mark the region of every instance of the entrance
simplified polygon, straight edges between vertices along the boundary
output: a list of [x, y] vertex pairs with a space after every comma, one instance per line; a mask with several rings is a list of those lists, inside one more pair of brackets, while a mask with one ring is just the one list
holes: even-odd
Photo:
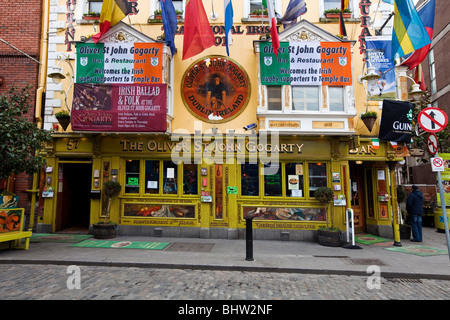
[[365, 220], [364, 181], [364, 169], [362, 165], [351, 161], [350, 165], [351, 195], [351, 208], [353, 209], [354, 217], [354, 228], [356, 233], [360, 233], [365, 231]]
[[63, 163], [59, 162], [58, 177], [57, 210], [55, 222], [55, 231], [80, 232], [87, 232], [89, 227], [90, 219], [90, 199], [92, 163], [90, 162]]

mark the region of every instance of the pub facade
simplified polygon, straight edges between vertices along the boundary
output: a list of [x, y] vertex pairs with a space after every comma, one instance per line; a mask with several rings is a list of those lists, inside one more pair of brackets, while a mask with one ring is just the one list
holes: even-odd
[[[174, 56], [162, 38], [162, 22], [153, 13], [159, 1], [134, 1], [134, 13], [114, 26], [95, 44], [89, 36], [97, 26], [82, 17], [91, 3], [58, 0], [53, 5], [50, 27], [68, 23], [70, 33], [64, 37], [51, 36], [48, 52], [48, 74], [59, 66], [67, 76], [57, 85], [48, 78], [44, 126], [54, 129], [53, 139], [46, 145], [47, 166], [40, 175], [40, 190], [37, 231], [56, 232], [74, 228], [90, 232], [93, 224], [104, 219], [107, 203], [101, 186], [110, 179], [122, 185], [121, 195], [114, 200], [109, 220], [119, 223], [119, 235], [215, 238], [236, 239], [244, 237], [246, 218], [251, 215], [256, 239], [282, 239], [315, 241], [317, 228], [329, 225], [345, 230], [347, 209], [353, 209], [356, 231], [392, 237], [396, 216], [395, 163], [403, 159], [403, 154], [387, 142], [374, 143], [379, 124], [369, 131], [360, 118], [360, 113], [369, 108], [381, 113], [380, 103], [366, 102], [365, 86], [357, 80], [363, 69], [363, 58], [356, 40], [343, 40], [336, 36], [338, 25], [332, 21], [321, 21], [323, 2], [312, 4], [299, 22], [286, 29], [279, 23], [280, 50], [274, 55], [271, 40], [265, 39], [267, 19], [250, 16], [250, 1], [234, 2], [233, 42], [229, 57], [223, 44], [223, 10], [217, 9], [218, 19], [209, 19], [217, 43], [194, 57], [182, 60], [184, 18], [180, 16], [175, 41], [178, 51]], [[314, 197], [315, 189], [324, 186], [333, 189], [334, 198], [328, 209]], [[54, 115], [67, 107], [70, 111], [70, 125], [64, 130]], [[347, 25], [355, 35], [361, 33], [362, 26], [354, 23]], [[280, 13], [285, 10], [289, 1], [274, 1]], [[353, 18], [356, 22], [360, 16], [355, 12]], [[204, 2], [207, 13], [212, 9]]]

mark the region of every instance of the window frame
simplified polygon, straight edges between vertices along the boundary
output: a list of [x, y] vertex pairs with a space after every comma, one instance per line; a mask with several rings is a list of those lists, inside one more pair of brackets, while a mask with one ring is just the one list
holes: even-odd
[[[259, 186], [258, 195], [251, 196], [242, 194], [242, 166], [244, 163], [239, 164], [238, 169], [238, 173], [239, 199], [244, 200], [261, 200], [265, 199], [280, 200], [282, 199], [287, 200], [317, 201], [314, 196], [310, 196], [310, 184], [309, 165], [312, 164], [321, 163], [325, 165], [326, 186], [330, 186], [332, 181], [329, 172], [331, 165], [329, 161], [292, 159], [287, 159], [279, 162], [280, 165], [279, 170], [281, 170], [281, 187], [282, 189], [281, 196], [265, 196], [265, 186], [264, 175], [260, 174], [258, 178], [258, 184]], [[303, 184], [302, 195], [301, 197], [293, 196], [287, 196], [288, 186], [287, 182], [288, 177], [286, 175], [286, 164], [288, 163], [303, 164]], [[264, 168], [264, 163], [258, 162], [258, 172], [261, 173]]]
[[[139, 161], [139, 191], [135, 193], [126, 192], [124, 187], [123, 194], [124, 198], [128, 198], [143, 197], [148, 198], [155, 197], [184, 198], [200, 198], [200, 169], [199, 164], [195, 164], [197, 167], [197, 194], [185, 194], [183, 186], [184, 172], [184, 163], [182, 162], [177, 164], [173, 163], [176, 168], [176, 193], [166, 193], [164, 190], [164, 172], [166, 168], [164, 164], [173, 162], [169, 159], [139, 158], [128, 157], [121, 160], [123, 164], [122, 168], [126, 168], [126, 162], [130, 160]], [[146, 175], [146, 161], [154, 161], [159, 163], [158, 184], [158, 193], [146, 193], [146, 186], [147, 182]], [[126, 184], [127, 173], [125, 169], [122, 174], [120, 180], [125, 187]]]

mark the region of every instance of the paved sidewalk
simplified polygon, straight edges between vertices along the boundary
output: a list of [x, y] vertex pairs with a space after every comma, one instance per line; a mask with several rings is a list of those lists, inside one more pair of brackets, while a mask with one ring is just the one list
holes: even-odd
[[402, 249], [409, 249], [420, 245], [419, 252], [432, 252], [428, 248], [440, 249], [442, 254], [425, 256], [388, 250], [385, 248], [396, 248], [391, 241], [368, 245], [356, 243], [361, 249], [351, 249], [322, 246], [315, 242], [293, 241], [253, 240], [253, 261], [247, 261], [246, 240], [182, 238], [142, 237], [121, 236], [110, 240], [119, 241], [168, 242], [172, 244], [163, 250], [148, 250], [140, 249], [72, 247], [72, 243], [40, 242], [36, 243], [32, 242], [29, 250], [0, 250], [0, 264], [32, 264], [89, 265], [127, 267], [221, 270], [256, 271], [325, 274], [365, 275], [372, 274], [376, 268], [368, 271], [368, 267], [373, 265], [378, 266], [382, 277], [436, 279], [450, 280], [450, 260], [447, 250], [446, 234], [437, 232], [435, 228], [423, 227], [424, 240], [421, 244], [402, 239]]

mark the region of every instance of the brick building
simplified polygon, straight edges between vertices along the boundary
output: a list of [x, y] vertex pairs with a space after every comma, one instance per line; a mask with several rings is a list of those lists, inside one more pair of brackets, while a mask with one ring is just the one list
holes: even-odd
[[[12, 85], [21, 88], [25, 85], [31, 85], [30, 93], [32, 97], [31, 105], [33, 105], [33, 110], [31, 110], [25, 115], [29, 121], [35, 121], [35, 109], [37, 96], [41, 97], [41, 94], [34, 94], [37, 92], [39, 85], [41, 32], [42, 24], [42, 10], [43, 2], [32, 0], [18, 0], [13, 2], [7, 1], [0, 1], [0, 27], [0, 93], [3, 94], [7, 92]], [[29, 199], [30, 195], [26, 190], [32, 189], [32, 176], [24, 174], [19, 174], [9, 179], [7, 188], [12, 192], [19, 196], [19, 207], [28, 208], [30, 203]]]

